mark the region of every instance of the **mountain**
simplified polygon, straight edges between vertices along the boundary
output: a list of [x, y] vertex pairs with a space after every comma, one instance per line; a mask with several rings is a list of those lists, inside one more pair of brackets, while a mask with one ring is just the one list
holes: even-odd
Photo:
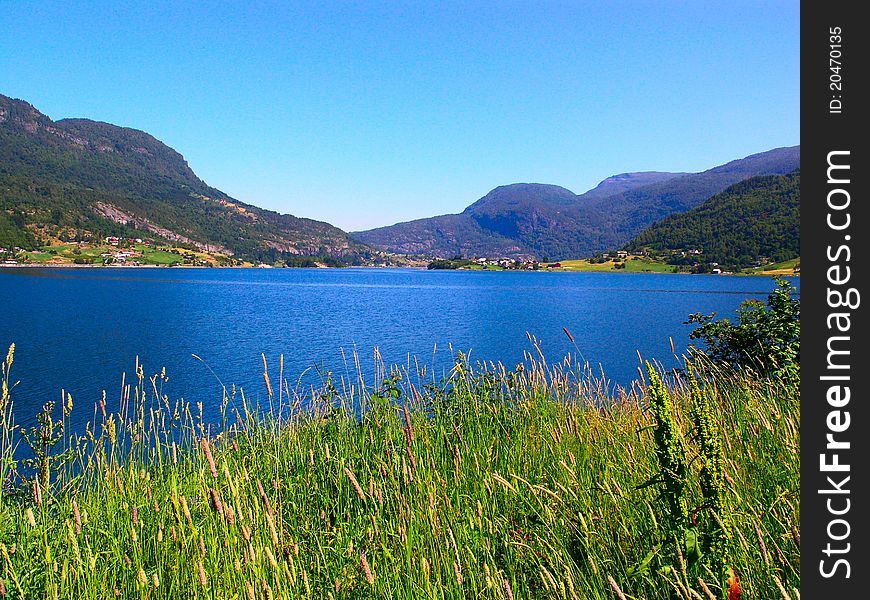
[[689, 211], [670, 216], [654, 224], [629, 242], [624, 248], [631, 251], [647, 251], [664, 258], [672, 264], [710, 263], [714, 261], [730, 271], [746, 268], [764, 261], [779, 262], [800, 257], [800, 171], [796, 170], [789, 174], [753, 177], [732, 186]]
[[587, 199], [608, 197], [641, 187], [657, 183], [661, 183], [679, 176], [687, 175], [689, 173], [649, 172], [637, 172], [633, 173], [625, 173], [609, 177], [601, 182], [594, 188], [584, 193], [583, 196]]
[[53, 121], [26, 102], [0, 95], [0, 246], [35, 246], [39, 237], [52, 234], [98, 237], [108, 235], [147, 237], [227, 254], [239, 259], [273, 262], [285, 256], [323, 256], [353, 262], [366, 261], [374, 250], [353, 240], [343, 231], [327, 223], [268, 211], [239, 201], [206, 184], [194, 173], [182, 155], [145, 132], [87, 119], [65, 119]]
[[664, 182], [641, 187], [599, 200], [595, 207], [606, 212], [608, 219], [609, 248], [618, 247], [653, 223], [673, 214], [689, 210], [737, 182], [759, 175], [786, 174], [800, 167], [800, 146], [775, 149], [767, 152], [756, 154], [715, 167], [701, 173], [687, 175]]
[[467, 255], [547, 258], [553, 260], [590, 256], [598, 251], [621, 246], [653, 223], [672, 214], [691, 209], [735, 183], [756, 175], [789, 173], [800, 166], [800, 146], [776, 149], [730, 162], [700, 173], [693, 174], [657, 172], [627, 173], [610, 177], [588, 192], [578, 195], [560, 186], [528, 183], [508, 185], [496, 188], [457, 215], [444, 215], [350, 234], [357, 240], [388, 251], [405, 253], [416, 252], [444, 258], [462, 254]]

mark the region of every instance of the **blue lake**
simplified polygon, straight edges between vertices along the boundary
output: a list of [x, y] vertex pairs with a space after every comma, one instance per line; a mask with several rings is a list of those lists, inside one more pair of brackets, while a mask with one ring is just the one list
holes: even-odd
[[[261, 353], [268, 358], [272, 379], [276, 381], [279, 355], [284, 355], [284, 378], [303, 387], [318, 383], [325, 371], [356, 380], [355, 350], [363, 372], [370, 380], [375, 368], [375, 346], [386, 364], [426, 366], [430, 377], [452, 366], [452, 351], [469, 352], [471, 360], [500, 361], [510, 368], [523, 360], [525, 351], [535, 351], [526, 334], [533, 335], [550, 363], [578, 353], [615, 385], [629, 386], [638, 373], [639, 355], [674, 366], [671, 338], [678, 356], [685, 352], [692, 327], [684, 323], [691, 312], [731, 315], [746, 298], [764, 299], [774, 287], [773, 278], [647, 274], [439, 271], [399, 269], [245, 269], [17, 268], [0, 270], [0, 344], [3, 356], [10, 342], [16, 344], [13, 380], [21, 381], [12, 393], [19, 421], [27, 421], [47, 399], [61, 400], [61, 390], [71, 393], [78, 407], [92, 407], [105, 389], [110, 403], [116, 405], [124, 372], [130, 382], [137, 356], [147, 376], [166, 369], [169, 380], [163, 391], [171, 398], [203, 403], [207, 414], [214, 415], [221, 398], [221, 384], [241, 386], [254, 401], [266, 399]], [[93, 413], [88, 409], [75, 411], [85, 420]], [[576, 348], [564, 333], [563, 326], [573, 334]]]

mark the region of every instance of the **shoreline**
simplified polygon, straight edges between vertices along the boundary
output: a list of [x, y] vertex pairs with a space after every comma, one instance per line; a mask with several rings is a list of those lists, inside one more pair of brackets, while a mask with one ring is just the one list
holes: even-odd
[[[253, 270], [286, 269], [331, 270], [354, 269], [391, 269], [414, 270], [430, 270], [423, 267], [399, 266], [382, 267], [378, 266], [311, 267], [269, 267], [247, 266], [217, 266], [179, 265], [172, 266], [151, 264], [139, 265], [106, 265], [65, 263], [53, 264], [18, 264], [0, 264], [0, 272], [7, 269], [49, 269], [53, 268], [68, 269], [174, 269], [198, 269], [202, 270], [221, 269], [248, 269]], [[710, 273], [666, 272], [657, 271], [591, 270], [571, 270], [549, 269], [530, 270], [516, 269], [487, 270], [477, 269], [463, 269], [438, 269], [438, 271], [491, 272], [553, 273], [617, 274], [624, 275], [691, 275], [726, 276], [771, 276], [800, 277], [800, 273], [788, 273], [781, 270], [749, 272], [730, 272], [715, 274]]]

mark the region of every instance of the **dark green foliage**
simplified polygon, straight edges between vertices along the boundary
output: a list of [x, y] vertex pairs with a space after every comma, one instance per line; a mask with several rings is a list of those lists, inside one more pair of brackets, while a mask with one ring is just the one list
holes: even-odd
[[432, 270], [453, 270], [465, 267], [469, 267], [475, 264], [474, 261], [460, 258], [454, 258], [452, 259], [436, 259], [428, 264], [427, 269]]
[[[700, 578], [713, 590], [728, 589], [727, 577], [732, 573], [730, 510], [726, 504], [726, 494], [721, 419], [714, 411], [714, 399], [710, 397], [718, 392], [715, 385], [710, 385], [710, 391], [702, 390], [693, 365], [689, 365], [689, 396], [691, 423], [687, 445], [676, 417], [681, 411], [655, 369], [647, 362], [647, 371], [650, 381], [646, 395], [653, 418], [655, 449], [659, 472], [642, 487], [657, 485], [663, 506], [660, 512], [660, 530], [663, 540], [630, 573], [635, 577], [651, 577], [650, 568], [654, 566], [658, 573], [689, 587]], [[690, 451], [697, 457], [690, 462], [687, 458], [687, 446], [697, 445]]]
[[666, 507], [664, 530], [666, 537], [676, 540], [678, 544], [682, 544], [683, 533], [688, 523], [688, 509], [686, 497], [687, 473], [685, 450], [680, 431], [674, 417], [673, 401], [655, 369], [647, 362], [647, 370], [650, 380], [648, 395], [648, 403], [655, 419], [654, 436], [660, 472], [658, 481], [662, 487], [661, 496]]
[[72, 457], [74, 452], [72, 448], [62, 449], [62, 443], [65, 438], [65, 420], [69, 415], [72, 409], [72, 400], [70, 396], [61, 410], [63, 415], [60, 421], [55, 420], [53, 415], [56, 405], [54, 401], [47, 401], [40, 412], [36, 415], [37, 426], [33, 426], [28, 429], [19, 428], [20, 434], [32, 453], [32, 457], [24, 459], [22, 463], [25, 469], [29, 469], [38, 475], [33, 480], [33, 485], [38, 487], [35, 492], [38, 498], [51, 492], [52, 474], [61, 467]]
[[[670, 216], [650, 227], [626, 245], [626, 249], [633, 251], [649, 250], [654, 255], [676, 265], [708, 264], [714, 262], [729, 270], [737, 270], [759, 264], [763, 261], [779, 262], [798, 257], [800, 253], [800, 174], [798, 170], [786, 175], [775, 175], [755, 177], [734, 185], [695, 208], [686, 212]], [[703, 250], [701, 255], [686, 254], [690, 250]]]
[[329, 267], [341, 267], [346, 265], [343, 262], [334, 258], [324, 255], [318, 256], [292, 256], [284, 259], [284, 266], [288, 267], [305, 268], [315, 268], [321, 265]]
[[38, 242], [35, 236], [24, 227], [25, 220], [23, 216], [20, 212], [14, 211], [7, 212], [2, 210], [2, 205], [0, 205], [0, 247], [11, 249], [15, 247], [19, 247], [25, 249], [32, 249], [36, 247]]
[[782, 372], [799, 368], [800, 329], [800, 302], [793, 285], [784, 279], [776, 278], [777, 288], [768, 295], [766, 304], [758, 300], [746, 300], [737, 311], [737, 322], [733, 323], [726, 318], [715, 320], [715, 315], [691, 314], [687, 323], [700, 325], [690, 333], [690, 339], [703, 341], [706, 355], [718, 362], [737, 367], [746, 366], [764, 373], [777, 371]]
[[713, 404], [705, 391], [702, 391], [696, 377], [692, 374], [690, 380], [691, 411], [701, 465], [699, 477], [703, 502], [693, 513], [692, 519], [696, 525], [701, 521], [697, 514], [708, 515], [703, 538], [704, 551], [702, 558], [705, 565], [710, 567], [721, 583], [725, 581], [729, 564], [730, 519], [724, 504], [725, 495], [724, 458], [720, 427], [713, 410]]

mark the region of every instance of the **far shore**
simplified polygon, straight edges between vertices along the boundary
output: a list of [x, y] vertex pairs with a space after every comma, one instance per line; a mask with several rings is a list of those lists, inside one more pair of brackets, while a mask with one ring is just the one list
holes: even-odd
[[[0, 264], [0, 271], [7, 269], [49, 269], [53, 268], [70, 269], [173, 269], [197, 269], [201, 270], [216, 269], [320, 269], [383, 269], [390, 268], [412, 270], [428, 270], [424, 267], [418, 266], [391, 266], [387, 267], [371, 265], [351, 265], [343, 267], [309, 267], [257, 266], [253, 265], [235, 266], [215, 266], [187, 265], [181, 264], [172, 266], [152, 264], [143, 264], [137, 265], [121, 264], [103, 265], [105, 264], [43, 263], [30, 264], [24, 263]], [[613, 270], [549, 269], [527, 270], [491, 269], [487, 272], [564, 273], [573, 273], [602, 274], [611, 273], [631, 275], [636, 274], [641, 274], [700, 275], [687, 272], [639, 271]], [[774, 269], [767, 271], [726, 272], [715, 274], [699, 274], [701, 275], [734, 276], [778, 276], [800, 277], [800, 271], [795, 272], [789, 269]], [[442, 269], [439, 271], [484, 271], [481, 269]]]

